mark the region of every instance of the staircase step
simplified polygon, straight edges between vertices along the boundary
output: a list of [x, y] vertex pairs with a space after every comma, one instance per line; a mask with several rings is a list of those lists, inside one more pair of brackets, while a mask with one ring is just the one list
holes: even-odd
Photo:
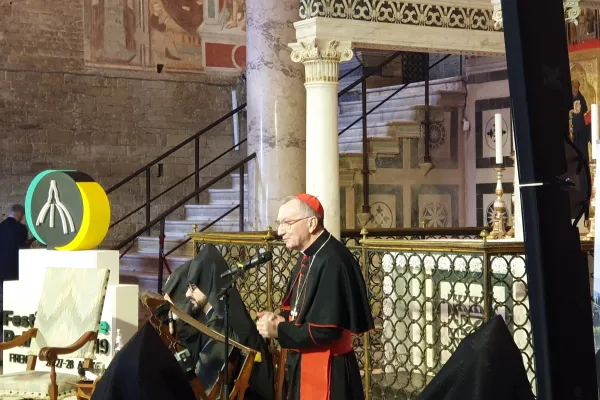
[[[137, 252], [143, 254], [154, 255], [158, 256], [160, 242], [158, 237], [140, 236], [137, 241]], [[191, 257], [193, 253], [193, 245], [192, 241], [189, 241], [173, 252], [171, 255], [181, 257]], [[164, 252], [167, 253], [187, 239], [187, 237], [165, 237], [164, 246]]]
[[[185, 211], [186, 219], [187, 221], [208, 219], [213, 220], [222, 216], [229, 211], [230, 211], [235, 204], [203, 204], [199, 205], [184, 205]], [[236, 209], [225, 217], [223, 219], [229, 220], [233, 219], [237, 220], [239, 217], [239, 209]], [[248, 205], [245, 201], [245, 215], [248, 215]]]
[[[441, 91], [437, 93], [430, 94], [430, 106], [449, 107], [464, 106], [466, 91]], [[398, 97], [402, 92], [387, 101], [371, 114], [381, 113], [380, 109], [395, 109], [419, 105], [423, 106], [425, 104], [424, 93], [420, 96]], [[350, 113], [362, 114], [362, 101], [349, 101], [340, 103], [340, 117]], [[374, 99], [368, 98], [367, 103], [367, 112], [378, 105], [385, 97], [381, 99]]]
[[[209, 195], [209, 204], [229, 204], [234, 205], [239, 203], [239, 185], [238, 188], [232, 189], [208, 189]], [[247, 186], [245, 186], [244, 194], [244, 198], [247, 199], [248, 193]]]
[[[421, 123], [413, 120], [390, 120], [390, 121], [369, 125], [367, 128], [367, 136], [370, 138], [416, 138], [420, 137]], [[362, 141], [362, 125], [358, 123], [339, 136], [340, 144], [342, 139], [353, 141]]]
[[[392, 121], [419, 122], [424, 116], [424, 105], [414, 105], [410, 106], [392, 108], [386, 107], [382, 107], [371, 114], [367, 116], [367, 126], [370, 126]], [[354, 112], [341, 115], [338, 118], [338, 126], [340, 130], [362, 117], [362, 112]], [[444, 110], [444, 107], [432, 106], [430, 108], [433, 116], [442, 114]], [[362, 120], [352, 127], [362, 127]]]
[[[430, 95], [445, 91], [454, 92], [466, 92], [466, 86], [463, 76], [457, 76], [459, 77], [454, 77], [430, 81]], [[408, 98], [415, 97], [423, 99], [425, 91], [425, 82], [417, 82], [409, 85], [398, 93], [394, 98]], [[403, 85], [397, 85], [395, 86], [367, 89], [367, 99], [370, 101], [381, 101], [389, 96]]]
[[[234, 190], [238, 189], [239, 191], [240, 182], [240, 178], [239, 173], [237, 174], [231, 174], [232, 180], [232, 189]], [[246, 172], [244, 175], [244, 183], [245, 187], [248, 187], [248, 175]]]
[[[158, 254], [151, 254], [134, 251], [130, 251], [121, 258], [120, 263], [120, 275], [130, 276], [157, 281], [158, 275]], [[168, 266], [172, 269], [176, 268], [193, 258], [190, 256], [181, 256], [171, 255], [167, 257]], [[168, 275], [168, 271], [165, 270], [165, 280]]]
[[[372, 155], [380, 154], [391, 155], [395, 155], [399, 154], [400, 150], [398, 138], [368, 138], [369, 154]], [[340, 137], [339, 146], [340, 155], [345, 154], [353, 154], [362, 153], [363, 145], [362, 140], [357, 140], [354, 138], [344, 138]]]
[[[169, 238], [173, 238], [186, 239], [191, 232], [193, 232], [193, 225], [196, 225], [196, 230], [201, 231], [206, 226], [216, 219], [212, 218], [205, 218], [203, 219], [172, 221], [169, 220], [165, 221], [165, 236]], [[239, 216], [234, 219], [225, 218], [211, 225], [206, 231], [210, 232], [221, 231], [225, 232], [238, 231], [239, 229]]]

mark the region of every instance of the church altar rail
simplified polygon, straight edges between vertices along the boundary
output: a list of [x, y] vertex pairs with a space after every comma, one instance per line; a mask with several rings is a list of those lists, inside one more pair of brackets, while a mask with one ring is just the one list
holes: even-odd
[[[523, 362], [531, 384], [535, 393], [535, 371], [533, 338], [531, 327], [524, 247], [522, 242], [499, 241], [437, 239], [431, 240], [381, 239], [367, 237], [349, 248], [361, 265], [364, 274], [376, 327], [374, 331], [355, 338], [354, 344], [362, 374], [367, 399], [416, 399], [418, 395], [449, 358], [463, 338], [496, 313], [503, 316], [523, 357]], [[197, 252], [206, 242], [218, 247], [229, 264], [244, 261], [263, 251], [272, 251], [272, 261], [246, 273], [238, 288], [252, 317], [262, 309], [279, 312], [288, 278], [298, 256], [297, 252], [288, 250], [282, 241], [277, 241], [272, 231], [236, 233], [193, 233], [194, 248]], [[583, 242], [581, 250], [591, 255], [593, 243]]]

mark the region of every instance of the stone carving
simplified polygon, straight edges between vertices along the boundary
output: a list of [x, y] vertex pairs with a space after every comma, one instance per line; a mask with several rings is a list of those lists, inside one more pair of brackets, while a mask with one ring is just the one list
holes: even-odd
[[448, 212], [445, 205], [438, 202], [432, 202], [425, 204], [422, 215], [422, 219], [425, 223], [425, 227], [431, 228], [446, 227], [451, 225], [451, 221], [449, 221]]
[[493, 17], [494, 24], [494, 28], [497, 30], [502, 30], [503, 28], [503, 24], [502, 9], [500, 4], [496, 4], [498, 5], [494, 5], [492, 19]]
[[371, 222], [371, 227], [376, 228], [393, 228], [395, 224], [394, 225], [393, 214], [391, 208], [386, 204], [382, 202], [375, 202], [371, 205], [371, 209], [373, 214], [373, 219]]
[[443, 121], [441, 122], [432, 122], [430, 125], [429, 138], [430, 136], [430, 150], [436, 150], [443, 147], [446, 142], [446, 131], [445, 126]]
[[501, 30], [495, 27], [491, 9], [482, 9], [467, 7], [453, 7], [441, 5], [424, 4], [409, 2], [400, 2], [384, 0], [364, 0], [359, 2], [355, 0], [300, 0], [300, 19], [307, 19], [318, 17], [322, 17], [402, 24], [464, 29], [482, 30], [486, 31]]
[[[579, 0], [564, 0], [563, 5], [565, 13], [565, 22], [568, 23], [578, 24], [578, 20], [581, 13], [581, 9], [579, 4]], [[494, 30], [503, 30], [503, 21], [501, 5], [499, 4], [495, 4], [493, 9], [493, 13], [492, 17], [494, 22]]]
[[565, 20], [568, 24], [570, 22], [576, 25], [578, 24], [578, 20], [581, 12], [581, 9], [579, 5], [579, 0], [571, 0], [567, 1], [564, 1], [563, 5], [565, 10]]
[[289, 45], [292, 49], [291, 58], [293, 62], [302, 62], [305, 66], [305, 83], [320, 82], [337, 82], [339, 75], [339, 63], [351, 60], [353, 56], [353, 52], [351, 48], [351, 43], [346, 41], [342, 42], [331, 40], [323, 41], [312, 39], [313, 40], [302, 41], [298, 43], [293, 43]]

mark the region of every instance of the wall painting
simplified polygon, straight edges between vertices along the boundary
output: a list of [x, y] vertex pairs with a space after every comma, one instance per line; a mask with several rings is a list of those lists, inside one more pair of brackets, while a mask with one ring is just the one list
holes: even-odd
[[246, 0], [84, 0], [84, 21], [85, 27], [84, 56], [86, 65], [94, 67], [148, 70], [157, 70], [157, 65], [162, 64], [165, 70], [172, 72], [237, 72], [245, 69], [246, 57], [245, 36]]

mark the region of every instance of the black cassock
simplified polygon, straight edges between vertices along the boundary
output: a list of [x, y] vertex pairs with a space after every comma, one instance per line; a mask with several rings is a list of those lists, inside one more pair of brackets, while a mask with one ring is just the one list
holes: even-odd
[[[124, 347], [113, 360], [95, 391], [94, 400], [178, 400], [195, 399], [184, 373], [173, 355], [151, 326], [147, 323]], [[220, 278], [220, 273], [227, 271], [227, 265], [217, 248], [212, 245], [206, 245], [194, 259], [175, 269], [165, 285], [164, 292], [169, 295], [174, 304], [214, 331], [223, 334], [225, 330], [223, 309], [224, 303], [216, 298], [219, 290], [229, 282], [229, 278]], [[274, 396], [273, 366], [266, 342], [258, 333], [254, 322], [248, 313], [237, 290], [231, 290], [230, 295], [230, 332], [231, 339], [260, 352], [262, 360], [254, 364], [245, 398], [249, 400], [272, 400]], [[208, 393], [218, 379], [218, 374], [225, 364], [223, 353], [223, 344], [203, 335], [197, 330], [179, 319], [176, 322], [177, 338], [190, 352], [198, 378]], [[206, 315], [197, 310], [193, 310], [185, 295], [189, 283], [193, 283], [207, 296], [212, 308]], [[242, 363], [240, 357], [232, 378], [236, 378]]]
[[365, 283], [358, 263], [347, 248], [327, 231], [323, 231], [313, 244], [301, 255], [291, 275], [282, 309], [290, 312], [288, 321], [280, 323], [278, 327], [278, 339], [281, 347], [289, 349], [286, 367], [286, 383], [283, 394], [288, 400], [342, 400], [365, 399], [358, 363], [352, 347], [352, 334], [358, 335], [373, 329], [374, 325], [368, 301]]
[[99, 381], [91, 398], [93, 400], [195, 400], [195, 396], [181, 368], [173, 355], [152, 326], [147, 322], [128, 342], [120, 352], [116, 354], [105, 373]]
[[465, 337], [447, 362], [426, 387], [420, 395], [417, 400], [534, 400], [521, 354], [501, 316], [495, 316], [483, 325], [476, 331]]

